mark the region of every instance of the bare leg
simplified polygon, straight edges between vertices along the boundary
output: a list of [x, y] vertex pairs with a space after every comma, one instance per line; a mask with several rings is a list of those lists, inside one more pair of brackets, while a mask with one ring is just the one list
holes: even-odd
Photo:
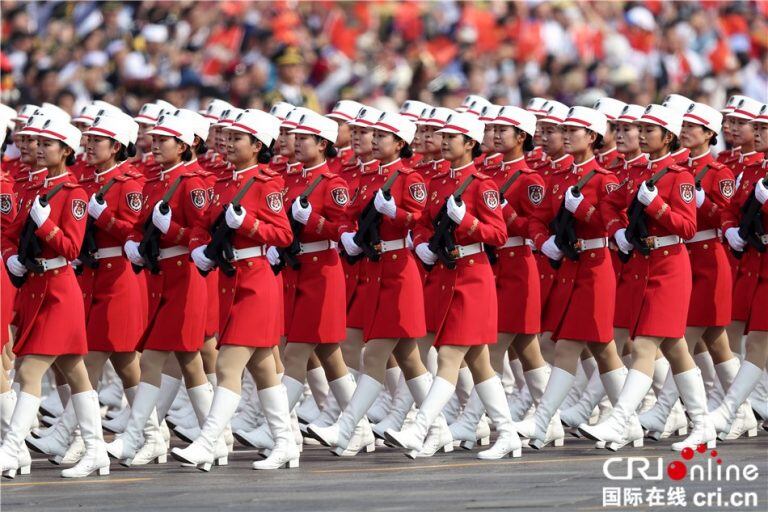
[[347, 336], [346, 341], [341, 346], [343, 357], [348, 368], [356, 370], [360, 370], [360, 365], [362, 349], [365, 345], [363, 342], [363, 332], [361, 329], [351, 328], [346, 329]]

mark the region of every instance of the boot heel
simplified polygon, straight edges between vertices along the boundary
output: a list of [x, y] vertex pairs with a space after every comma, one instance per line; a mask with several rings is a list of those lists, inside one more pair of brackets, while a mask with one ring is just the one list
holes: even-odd
[[756, 437], [757, 435], [757, 429], [756, 427], [747, 431], [747, 437]]
[[287, 461], [285, 465], [285, 469], [291, 469], [298, 468], [299, 466], [299, 460], [297, 457], [296, 459], [292, 459]]
[[486, 446], [490, 445], [490, 436], [487, 436], [482, 438], [478, 441], [478, 445], [481, 446]]
[[653, 431], [649, 431], [646, 435], [646, 437], [655, 441], [659, 441], [661, 438], [662, 434], [661, 432]]
[[61, 465], [63, 458], [63, 456], [58, 455], [48, 459], [50, 463], [54, 464], [55, 465]]
[[125, 467], [131, 467], [132, 465], [133, 459], [131, 458], [129, 459], [124, 459], [119, 463]]
[[210, 462], [206, 462], [197, 465], [196, 468], [201, 471], [206, 472], [210, 472], [212, 466]]
[[373, 453], [375, 450], [375, 442], [365, 446], [364, 451], [367, 453]]
[[707, 449], [712, 449], [716, 448], [716, 440], [712, 440], [707, 442]]
[[107, 467], [103, 467], [99, 468], [97, 472], [99, 476], [108, 476], [110, 472], [110, 470], [109, 466], [105, 466]]
[[564, 444], [564, 438], [556, 438], [553, 443], [554, 446], [557, 447], [562, 447]]
[[688, 434], [688, 430], [687, 426], [683, 427], [682, 427], [676, 431], [677, 435], [680, 436], [685, 436]]
[[603, 441], [597, 441], [594, 446], [596, 450], [597, 449], [605, 449], [606, 447], [606, 443]]
[[643, 440], [641, 437], [640, 439], [636, 439], [632, 442], [632, 446], [636, 448], [643, 447]]
[[156, 464], [163, 464], [167, 463], [167, 454], [162, 454], [164, 455], [159, 455], [153, 462]]
[[619, 443], [612, 442], [606, 444], [606, 448], [611, 451], [615, 452], [619, 450], [623, 445]]
[[521, 448], [517, 448], [510, 452], [509, 452], [508, 456], [511, 458], [520, 458], [522, 455], [522, 450]]
[[461, 441], [459, 444], [460, 447], [465, 450], [471, 450], [475, 447], [475, 442], [473, 441]]
[[19, 467], [18, 474], [23, 475], [29, 475], [31, 472], [31, 464], [29, 465]]
[[216, 459], [215, 460], [215, 465], [220, 466], [227, 466], [228, 464], [228, 457], [226, 456], [222, 457], [220, 457]]
[[3, 471], [2, 476], [9, 479], [13, 479], [16, 477], [17, 469], [11, 469]]
[[450, 443], [445, 445], [438, 451], [442, 451], [445, 453], [452, 453], [454, 448], [452, 443]]

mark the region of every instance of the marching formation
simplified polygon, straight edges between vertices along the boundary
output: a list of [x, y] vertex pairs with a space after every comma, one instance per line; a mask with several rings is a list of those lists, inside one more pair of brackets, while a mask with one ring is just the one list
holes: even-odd
[[[722, 111], [675, 94], [645, 107], [603, 97], [590, 108], [534, 97], [525, 108], [497, 105], [472, 94], [455, 111], [409, 99], [396, 114], [344, 99], [326, 115], [279, 101], [269, 112], [239, 109], [216, 98], [201, 112], [179, 109], [162, 100], [144, 105], [134, 118], [109, 103], [94, 101], [73, 117], [53, 104], [0, 107], [3, 142], [1, 209], [3, 371], [0, 381], [0, 468], [5, 478], [30, 473], [31, 451], [47, 455], [70, 478], [109, 474], [111, 457], [126, 467], [168, 462], [168, 454], [185, 466], [205, 471], [226, 463], [236, 443], [260, 450], [254, 470], [298, 467], [303, 444], [321, 444], [343, 458], [390, 446], [414, 459], [479, 446], [478, 459], [519, 458], [524, 450], [563, 445], [566, 436], [588, 438], [609, 451], [670, 438], [673, 451], [756, 435], [759, 421], [768, 420], [768, 106], [745, 96], [733, 96]], [[46, 373], [56, 382], [56, 392], [42, 398]], [[171, 431], [189, 445], [170, 449]], [[107, 444], [103, 431], [116, 434]]]

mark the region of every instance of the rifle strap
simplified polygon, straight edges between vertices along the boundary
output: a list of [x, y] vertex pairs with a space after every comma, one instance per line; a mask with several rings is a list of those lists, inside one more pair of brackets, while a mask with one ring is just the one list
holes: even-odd
[[596, 171], [595, 170], [591, 170], [579, 180], [575, 186], [579, 191], [593, 178], [596, 173]]
[[179, 176], [171, 185], [167, 191], [162, 198], [162, 203], [169, 203], [174, 195], [182, 180], [182, 176]]
[[648, 181], [649, 185], [653, 186], [669, 171], [669, 167], [665, 167], [653, 175]]
[[321, 182], [324, 176], [321, 174], [301, 193], [299, 197], [304, 199], [308, 198], [315, 189]]
[[709, 165], [705, 165], [700, 172], [696, 174], [695, 179], [696, 188], [700, 188], [702, 182], [704, 177], [710, 168]]
[[230, 202], [230, 204], [237, 206], [250, 188], [255, 183], [256, 179], [255, 177], [251, 177], [244, 183], [242, 187], [232, 199]]
[[514, 172], [510, 178], [503, 184], [499, 191], [502, 200], [504, 195], [507, 191], [512, 186], [522, 173], [522, 170], [517, 170], [519, 171]]
[[453, 194], [452, 194], [454, 198], [457, 198], [463, 194], [469, 186], [476, 176], [473, 174], [466, 178], [464, 182], [459, 186]]
[[60, 183], [50, 190], [48, 193], [44, 194], [46, 201], [50, 201], [64, 186], [67, 183]]

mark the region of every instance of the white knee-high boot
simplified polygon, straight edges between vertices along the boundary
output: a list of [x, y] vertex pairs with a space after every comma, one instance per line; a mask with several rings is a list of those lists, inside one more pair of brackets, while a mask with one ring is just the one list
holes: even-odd
[[83, 478], [96, 471], [101, 476], [108, 475], [110, 463], [102, 433], [99, 400], [96, 392], [94, 390], [71, 395], [70, 400], [76, 414], [85, 448], [85, 454], [74, 467], [63, 470], [61, 474], [63, 478]]

